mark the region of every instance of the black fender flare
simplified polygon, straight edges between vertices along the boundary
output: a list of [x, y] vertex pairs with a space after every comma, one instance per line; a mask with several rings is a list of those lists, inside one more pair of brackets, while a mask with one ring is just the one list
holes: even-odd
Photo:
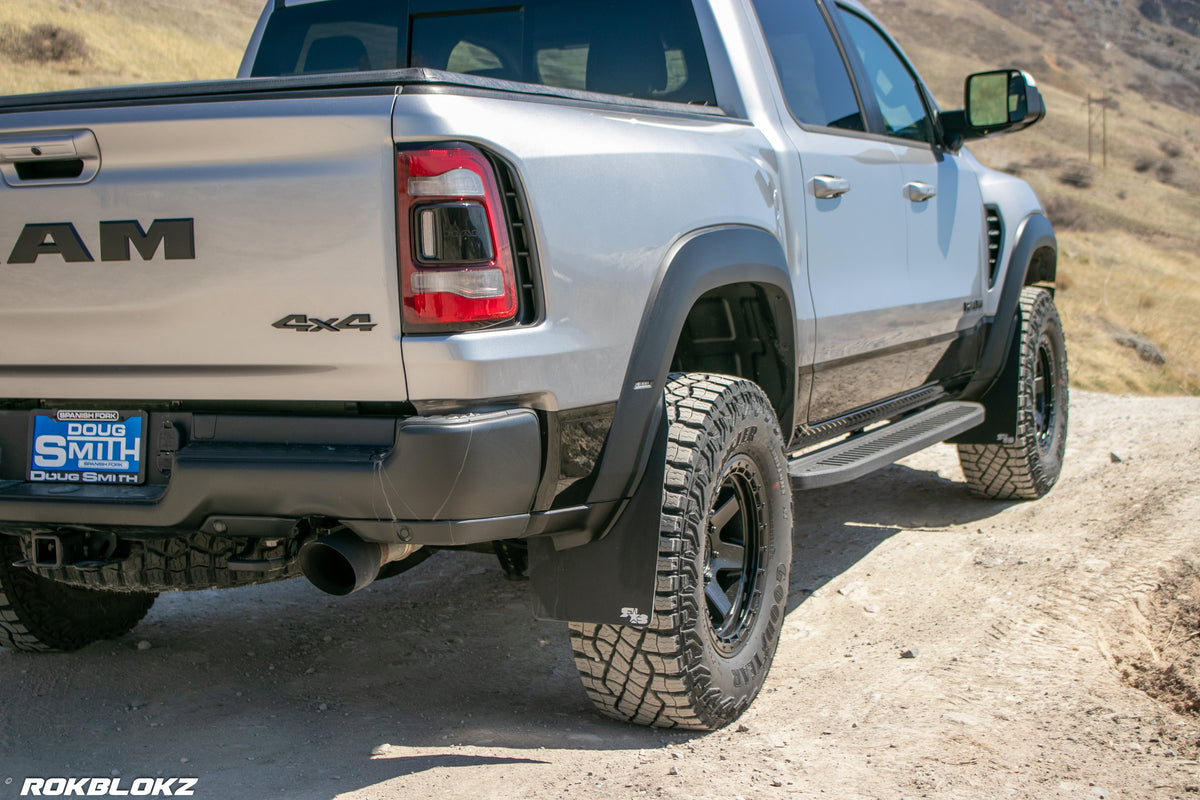
[[[1014, 247], [1004, 281], [996, 314], [991, 324], [978, 368], [959, 399], [982, 402], [987, 411], [986, 422], [950, 441], [961, 444], [993, 444], [999, 441], [1009, 441], [1015, 436], [1017, 423], [1015, 399], [1019, 374], [1019, 348], [1014, 345], [1019, 332], [1020, 296], [1024, 287], [1036, 283], [1052, 283], [1056, 277], [1057, 241], [1052, 224], [1042, 213], [1035, 213], [1026, 218], [1018, 228]], [[1038, 259], [1038, 254], [1046, 251], [1055, 254], [1055, 259], [1048, 262]]]
[[726, 226], [699, 230], [677, 242], [663, 263], [643, 314], [613, 420], [587, 504], [594, 508], [611, 508], [611, 512], [593, 516], [583, 536], [531, 538], [529, 544], [536, 614], [539, 618], [622, 625], [653, 608], [667, 431], [663, 396], [670, 365], [687, 316], [697, 301], [708, 292], [731, 284], [753, 284], [766, 290], [782, 347], [791, 354], [790, 379], [792, 403], [784, 406], [789, 418], [780, 425], [795, 427], [796, 315], [791, 275], [783, 247], [774, 235], [762, 229], [743, 226]]
[[[681, 240], [673, 247], [660, 270], [639, 326], [609, 435], [588, 502], [597, 503], [628, 497], [643, 473], [652, 442], [652, 433], [659, 417], [670, 364], [690, 310], [706, 292], [733, 284], [753, 284], [769, 290], [781, 343], [792, 356], [792, 405], [786, 409], [794, 418], [796, 332], [793, 290], [785, 252], [775, 236], [759, 228], [732, 226], [700, 230]], [[795, 428], [793, 419], [779, 420], [786, 432]]]

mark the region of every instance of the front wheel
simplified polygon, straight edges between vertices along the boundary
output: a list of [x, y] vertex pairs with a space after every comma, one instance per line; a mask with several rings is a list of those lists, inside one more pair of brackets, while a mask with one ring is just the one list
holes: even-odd
[[1038, 499], [1050, 491], [1061, 472], [1066, 443], [1069, 399], [1066, 345], [1061, 320], [1049, 291], [1028, 286], [1022, 292], [1020, 301], [1021, 315], [1018, 345], [1020, 364], [1017, 398], [1018, 426], [1015, 441], [1010, 444], [958, 446], [960, 462], [968, 484], [977, 494], [996, 499]]
[[791, 556], [792, 496], [780, 429], [771, 404], [757, 384], [731, 377], [699, 374], [672, 375], [665, 390], [669, 429], [661, 516], [654, 615], [647, 627], [570, 623], [576, 665], [590, 699], [604, 714], [621, 720], [660, 727], [714, 730], [741, 716], [762, 687], [775, 652], [786, 607]]

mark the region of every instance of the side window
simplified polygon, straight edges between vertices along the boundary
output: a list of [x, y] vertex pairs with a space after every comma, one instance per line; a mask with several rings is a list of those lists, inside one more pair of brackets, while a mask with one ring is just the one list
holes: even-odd
[[669, 102], [716, 106], [716, 99], [700, 29], [691, 0], [528, 0], [502, 4], [504, 0], [329, 0], [276, 7], [269, 18], [251, 73], [254, 77], [422, 67], [491, 78]]
[[530, 80], [550, 86], [655, 100], [706, 105], [717, 105], [697, 20], [690, 0], [532, 0], [525, 5], [531, 16], [531, 56], [537, 75]]
[[893, 47], [875, 27], [857, 14], [846, 12], [843, 17], [854, 46], [865, 68], [885, 124], [885, 133], [901, 138], [930, 143], [934, 141], [933, 130], [927, 109], [915, 78]]
[[841, 53], [821, 11], [813, 0], [753, 0], [789, 111], [802, 124], [865, 131], [862, 113]]
[[400, 50], [403, 34], [404, 12], [369, 0], [342, 0], [342, 2], [313, 3], [276, 9], [270, 17], [251, 72], [253, 77], [395, 69], [403, 65]]
[[411, 19], [411, 39], [409, 65], [510, 80], [522, 80], [523, 18], [521, 10], [506, 10], [415, 16]]

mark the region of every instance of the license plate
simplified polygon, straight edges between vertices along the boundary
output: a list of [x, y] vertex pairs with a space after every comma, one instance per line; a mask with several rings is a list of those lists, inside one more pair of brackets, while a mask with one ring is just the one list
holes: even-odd
[[56, 410], [34, 412], [32, 430], [28, 479], [32, 482], [89, 484], [134, 485], [144, 482], [144, 467], [146, 416], [145, 412], [125, 411]]

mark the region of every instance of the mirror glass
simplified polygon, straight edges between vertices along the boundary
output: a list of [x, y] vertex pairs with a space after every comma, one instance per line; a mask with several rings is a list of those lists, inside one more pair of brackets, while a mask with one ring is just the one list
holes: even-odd
[[968, 121], [971, 126], [977, 128], [990, 128], [1008, 124], [1012, 119], [1012, 114], [1017, 111], [1016, 105], [1021, 98], [1010, 93], [1010, 71], [973, 74], [968, 81], [967, 98]]

